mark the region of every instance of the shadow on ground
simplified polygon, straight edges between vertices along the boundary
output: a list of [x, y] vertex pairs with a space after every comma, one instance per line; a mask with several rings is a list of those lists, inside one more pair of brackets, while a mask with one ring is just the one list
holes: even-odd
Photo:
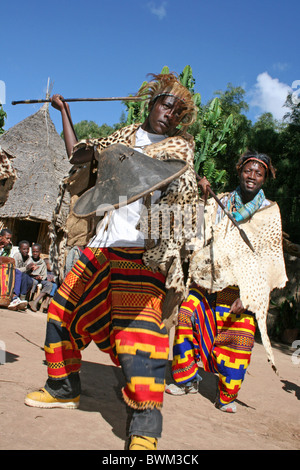
[[123, 400], [121, 390], [125, 383], [124, 377], [121, 368], [111, 365], [106, 365], [83, 361], [81, 368], [81, 384], [82, 390], [80, 404], [80, 409], [89, 412], [99, 412], [103, 418], [109, 423], [115, 435], [125, 441], [127, 434], [127, 430], [129, 418], [129, 411]]

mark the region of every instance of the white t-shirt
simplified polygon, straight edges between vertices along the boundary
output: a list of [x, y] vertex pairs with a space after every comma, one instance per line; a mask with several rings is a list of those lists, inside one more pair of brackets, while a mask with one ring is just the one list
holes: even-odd
[[[100, 222], [97, 228], [95, 237], [89, 242], [88, 247], [108, 247], [112, 246], [119, 247], [144, 247], [144, 234], [135, 228], [139, 221], [143, 205], [143, 199], [138, 199], [138, 200], [113, 211], [105, 216]], [[135, 150], [143, 152], [144, 147], [151, 144], [160, 142], [166, 138], [166, 135], [161, 135], [149, 133], [140, 128], [136, 131], [136, 137]], [[151, 199], [151, 203], [154, 203], [160, 197], [161, 191], [155, 191]]]

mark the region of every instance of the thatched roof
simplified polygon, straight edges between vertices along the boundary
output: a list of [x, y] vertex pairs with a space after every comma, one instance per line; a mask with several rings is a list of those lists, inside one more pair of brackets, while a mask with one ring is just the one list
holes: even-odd
[[53, 217], [53, 212], [57, 204], [60, 184], [63, 179], [68, 173], [70, 166], [66, 152], [64, 142], [57, 132], [49, 114], [48, 102], [35, 113], [8, 130], [0, 138], [0, 146], [8, 156], [13, 157], [12, 164], [17, 174], [17, 178], [5, 204], [0, 209], [0, 218], [25, 218], [31, 220], [51, 222]]

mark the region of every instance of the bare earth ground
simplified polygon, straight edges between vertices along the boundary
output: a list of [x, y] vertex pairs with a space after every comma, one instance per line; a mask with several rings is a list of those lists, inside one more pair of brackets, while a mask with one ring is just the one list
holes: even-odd
[[[46, 315], [38, 312], [14, 312], [0, 308], [0, 363], [3, 358], [5, 344], [6, 353], [5, 363], [0, 366], [0, 450], [123, 450], [126, 437], [127, 410], [122, 400], [120, 390], [124, 382], [121, 370], [112, 364], [109, 357], [92, 344], [83, 352], [81, 404], [79, 410], [46, 410], [24, 406], [24, 398], [27, 393], [44, 385], [47, 373], [44, 358], [43, 346], [45, 337]], [[216, 376], [202, 371], [203, 380], [200, 385], [200, 394], [177, 397], [165, 394], [163, 413], [164, 418], [163, 435], [159, 442], [159, 450], [187, 451], [198, 450], [300, 450], [300, 355], [288, 346], [274, 344], [274, 353], [279, 375], [275, 375], [267, 361], [263, 346], [256, 341], [251, 363], [239, 396], [237, 414], [225, 414], [216, 409], [213, 404], [216, 391]]]

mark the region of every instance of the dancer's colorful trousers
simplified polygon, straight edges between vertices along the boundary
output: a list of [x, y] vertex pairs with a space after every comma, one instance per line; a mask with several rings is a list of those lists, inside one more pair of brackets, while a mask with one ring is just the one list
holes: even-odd
[[49, 307], [45, 348], [48, 371], [48, 380], [45, 388], [53, 395], [59, 398], [72, 398], [80, 393], [79, 373], [81, 364], [81, 351], [93, 340], [101, 351], [108, 353], [115, 365], [121, 365], [127, 385], [123, 388], [123, 396], [126, 403], [135, 410], [158, 410], [162, 407], [165, 382], [165, 369], [168, 358], [169, 346], [168, 335], [162, 320], [162, 305], [165, 297], [164, 276], [160, 273], [154, 273], [143, 264], [142, 259], [143, 250], [131, 248], [86, 248], [56, 293]]
[[219, 377], [218, 386], [219, 395], [218, 399], [220, 405], [228, 404], [236, 399], [250, 362], [254, 341], [256, 322], [254, 314], [248, 311], [238, 314], [229, 313], [232, 304], [239, 296], [239, 289], [231, 286], [213, 295], [208, 295], [205, 290], [193, 285], [190, 290], [187, 300], [182, 304], [179, 312], [174, 341], [172, 371], [175, 381], [180, 384], [193, 380], [197, 376], [198, 367], [197, 363], [201, 360], [205, 371], [217, 373]]

